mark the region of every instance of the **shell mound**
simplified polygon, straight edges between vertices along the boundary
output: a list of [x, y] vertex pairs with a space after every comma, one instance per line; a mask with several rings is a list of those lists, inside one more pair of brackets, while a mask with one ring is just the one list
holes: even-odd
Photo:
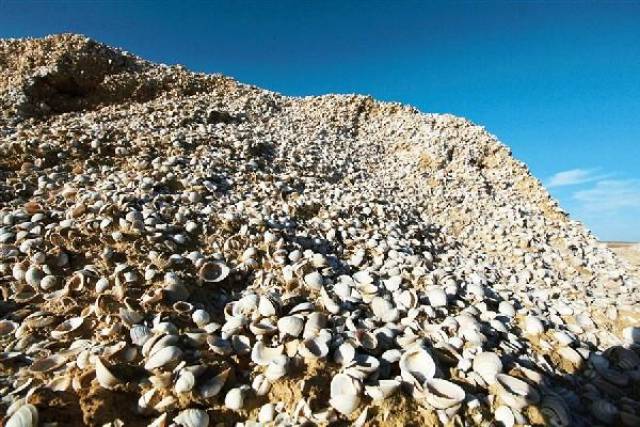
[[0, 41], [0, 261], [0, 413], [6, 425], [170, 425], [206, 426], [213, 422], [285, 425], [348, 423], [359, 425], [503, 424], [560, 425], [638, 425], [640, 414], [640, 319], [638, 286], [612, 252], [563, 212], [521, 162], [483, 128], [451, 115], [423, 114], [412, 108], [359, 96], [286, 97], [222, 77], [190, 73], [183, 68], [157, 65], [77, 35], [64, 35], [32, 40]]

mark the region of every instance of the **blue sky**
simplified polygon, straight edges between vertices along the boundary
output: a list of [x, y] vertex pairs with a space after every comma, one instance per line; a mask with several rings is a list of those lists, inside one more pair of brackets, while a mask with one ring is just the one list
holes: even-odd
[[289, 95], [311, 95], [329, 93], [363, 93], [379, 99], [409, 103], [426, 112], [453, 113], [482, 125], [513, 149], [514, 155], [525, 162], [573, 217], [582, 220], [603, 240], [640, 240], [640, 2], [499, 2], [337, 1], [305, 2], [233, 1], [225, 2], [107, 1], [37, 2], [0, 0], [0, 37], [40, 36], [63, 31], [78, 32], [157, 62], [180, 63], [193, 70], [224, 73], [240, 80]]

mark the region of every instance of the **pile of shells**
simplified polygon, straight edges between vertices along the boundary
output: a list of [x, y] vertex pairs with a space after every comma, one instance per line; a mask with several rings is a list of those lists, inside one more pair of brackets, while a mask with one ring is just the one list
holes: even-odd
[[[0, 413], [6, 426], [66, 425], [149, 426], [267, 425], [288, 426], [345, 422], [355, 425], [411, 424], [496, 425], [640, 425], [640, 311], [638, 285], [617, 258], [577, 222], [571, 221], [509, 150], [478, 126], [448, 115], [424, 115], [410, 108], [352, 95], [292, 99], [226, 79], [192, 74], [179, 67], [157, 66], [78, 36], [56, 36], [41, 40], [0, 41], [0, 64], [29, 51], [34, 64], [56, 67], [57, 57], [42, 52], [64, 52], [65, 67], [56, 76], [75, 72], [74, 61], [86, 61], [86, 53], [129, 61], [126, 68], [111, 70], [102, 91], [151, 74], [168, 85], [148, 99], [74, 100], [84, 109], [61, 114], [55, 103], [67, 95], [53, 81], [47, 114], [30, 118], [11, 111], [0, 120]], [[23, 86], [44, 71], [22, 65], [0, 71], [0, 98], [34, 95]]]

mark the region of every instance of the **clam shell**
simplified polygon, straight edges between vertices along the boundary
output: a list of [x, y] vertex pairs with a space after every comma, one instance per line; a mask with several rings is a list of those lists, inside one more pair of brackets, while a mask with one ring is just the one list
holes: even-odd
[[373, 401], [380, 401], [385, 399], [393, 394], [398, 389], [400, 385], [400, 381], [386, 379], [388, 380], [379, 380], [377, 385], [369, 386], [365, 386], [365, 393], [370, 396]]
[[426, 402], [435, 409], [447, 409], [460, 404], [465, 398], [465, 393], [463, 389], [455, 383], [443, 379], [433, 378], [426, 381], [424, 388], [425, 398]]
[[263, 342], [259, 341], [255, 343], [251, 353], [251, 358], [253, 362], [259, 365], [264, 366], [268, 365], [275, 359], [283, 354], [284, 348], [282, 345], [275, 347], [269, 347], [265, 346]]
[[392, 322], [398, 319], [399, 314], [397, 309], [394, 306], [392, 302], [385, 299], [381, 297], [376, 297], [372, 299], [370, 306], [373, 313], [379, 319], [384, 322]]
[[257, 396], [264, 396], [268, 394], [271, 388], [271, 384], [264, 374], [260, 374], [256, 376], [252, 382], [252, 388]]
[[427, 350], [420, 347], [413, 347], [404, 352], [399, 363], [402, 378], [407, 382], [413, 385], [417, 385], [421, 386], [426, 381], [432, 379], [436, 372], [436, 365], [432, 357]]
[[121, 382], [115, 375], [113, 375], [109, 368], [102, 359], [98, 357], [95, 361], [96, 378], [98, 382], [103, 388], [111, 390]]
[[540, 408], [545, 417], [545, 421], [550, 425], [554, 427], [568, 427], [571, 425], [572, 421], [569, 409], [561, 397], [553, 395], [546, 395], [542, 401]]
[[330, 387], [330, 405], [339, 412], [346, 415], [351, 414], [359, 405], [361, 399], [360, 394], [362, 391], [362, 385], [360, 381], [344, 374], [337, 374], [332, 379]]
[[204, 399], [209, 398], [217, 395], [221, 390], [225, 384], [228, 377], [232, 369], [227, 368], [214, 377], [204, 381], [198, 388], [198, 392]]
[[329, 348], [325, 339], [320, 337], [314, 337], [302, 341], [298, 348], [298, 352], [303, 358], [310, 359], [316, 359], [325, 358], [329, 352]]
[[286, 375], [288, 367], [289, 361], [288, 357], [284, 355], [281, 355], [274, 358], [265, 371], [264, 375], [271, 381], [274, 381]]
[[182, 355], [182, 350], [175, 346], [168, 346], [161, 349], [151, 354], [144, 366], [145, 370], [150, 370], [158, 368], [169, 364], [178, 363]]
[[83, 325], [84, 321], [84, 317], [74, 317], [64, 321], [53, 330], [51, 332], [51, 337], [55, 339], [61, 339], [67, 335], [77, 330]]
[[52, 355], [38, 360], [33, 363], [28, 369], [32, 372], [37, 372], [44, 373], [53, 371], [66, 364], [67, 358], [59, 354], [54, 354]]
[[205, 411], [198, 409], [185, 409], [178, 414], [173, 420], [177, 424], [184, 427], [208, 427], [209, 423], [209, 415]]
[[527, 334], [534, 335], [539, 335], [544, 333], [545, 329], [544, 325], [542, 321], [539, 317], [533, 316], [526, 316], [524, 319], [524, 330]]
[[313, 271], [313, 272], [306, 274], [303, 279], [304, 283], [309, 289], [319, 291], [321, 290], [324, 282], [321, 274], [317, 271]]
[[38, 423], [38, 411], [36, 407], [30, 404], [23, 404], [16, 410], [11, 415], [6, 422], [5, 427], [37, 427]]
[[0, 320], [0, 336], [9, 335], [9, 334], [13, 334], [16, 329], [18, 328], [19, 324], [15, 322], [8, 320]]
[[478, 354], [477, 354], [473, 361], [473, 370], [488, 384], [494, 384], [496, 375], [502, 372], [503, 366], [499, 356], [495, 353], [491, 352], [483, 352]]
[[207, 324], [208, 324], [210, 320], [210, 316], [208, 312], [204, 310], [200, 309], [196, 310], [192, 313], [192, 320], [198, 327], [202, 327]]
[[447, 295], [443, 288], [439, 287], [431, 287], [426, 293], [429, 303], [433, 307], [447, 307]]
[[352, 362], [355, 356], [355, 349], [353, 345], [348, 342], [345, 342], [338, 347], [335, 351], [333, 356], [336, 363], [343, 365], [347, 365]]
[[200, 268], [198, 272], [198, 277], [204, 282], [211, 283], [215, 283], [220, 282], [227, 278], [230, 272], [229, 267], [225, 263], [219, 262], [205, 262]]
[[226, 395], [224, 402], [226, 407], [232, 410], [238, 411], [244, 407], [244, 395], [245, 393], [243, 387], [237, 387], [229, 390]]
[[535, 404], [540, 400], [538, 392], [536, 391], [534, 387], [522, 380], [505, 374], [496, 374], [496, 382], [499, 392], [498, 396], [506, 405], [518, 411], [531, 404]]
[[590, 407], [591, 414], [597, 419], [602, 422], [606, 424], [611, 424], [615, 421], [618, 416], [619, 412], [618, 408], [615, 405], [604, 399], [597, 399]]
[[298, 337], [302, 333], [304, 326], [304, 321], [301, 317], [295, 316], [286, 316], [279, 319], [277, 323], [277, 326], [281, 336], [283, 337], [287, 336], [294, 337]]
[[174, 390], [177, 394], [186, 393], [190, 391], [194, 388], [196, 379], [195, 380], [195, 375], [191, 372], [187, 370], [182, 370], [176, 381], [174, 386]]

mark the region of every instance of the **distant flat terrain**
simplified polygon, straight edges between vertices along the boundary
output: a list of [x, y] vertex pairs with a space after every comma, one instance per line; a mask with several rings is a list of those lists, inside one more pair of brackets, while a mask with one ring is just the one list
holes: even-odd
[[605, 242], [605, 244], [623, 260], [629, 264], [630, 270], [633, 276], [640, 279], [640, 243], [626, 242]]

